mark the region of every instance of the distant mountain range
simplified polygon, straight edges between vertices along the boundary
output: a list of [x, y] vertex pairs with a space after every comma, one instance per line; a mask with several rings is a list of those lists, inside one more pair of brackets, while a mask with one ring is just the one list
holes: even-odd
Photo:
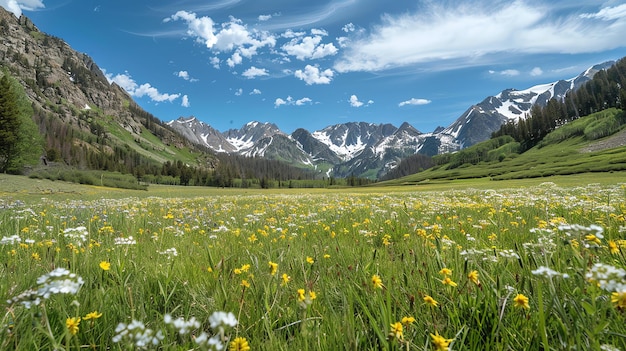
[[327, 176], [343, 177], [353, 175], [363, 177], [378, 178], [396, 166], [401, 159], [417, 153], [431, 156], [459, 150], [490, 138], [492, 133], [498, 130], [502, 124], [526, 117], [535, 103], [544, 107], [551, 98], [562, 100], [570, 90], [574, 90], [593, 78], [595, 73], [613, 66], [616, 61], [609, 61], [593, 66], [573, 78], [535, 86], [524, 90], [507, 89], [470, 107], [448, 127], [439, 127], [434, 132], [424, 133], [405, 122], [399, 127], [389, 124], [375, 124], [360, 122], [352, 122], [334, 125], [312, 132], [299, 128], [289, 135], [283, 132], [275, 125], [270, 123], [250, 122], [239, 129], [232, 129], [222, 133], [194, 117], [183, 117], [166, 123], [191, 141], [219, 152], [279, 160], [304, 167], [310, 167]]

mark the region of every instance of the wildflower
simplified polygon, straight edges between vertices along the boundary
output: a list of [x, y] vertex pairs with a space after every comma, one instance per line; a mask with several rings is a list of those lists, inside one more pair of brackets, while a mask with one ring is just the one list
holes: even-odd
[[277, 263], [270, 261], [269, 262], [270, 273], [272, 276], [275, 275], [277, 273], [278, 265]]
[[378, 275], [374, 274], [371, 278], [371, 283], [374, 289], [375, 288], [381, 289], [384, 287], [381, 277]]
[[313, 264], [314, 263], [314, 259], [312, 257], [308, 257], [307, 255], [306, 260], [306, 262], [310, 264]]
[[457, 285], [457, 283], [456, 283], [449, 278], [450, 277], [446, 277], [442, 280], [442, 284], [447, 285], [454, 287], [458, 286]]
[[403, 340], [403, 326], [401, 322], [397, 322], [390, 325], [391, 326], [391, 330], [389, 334], [390, 337], [399, 340]]
[[231, 312], [225, 313], [227, 312], [215, 311], [209, 318], [210, 327], [214, 329], [221, 325], [224, 325], [232, 327], [236, 326], [238, 322], [233, 313]]
[[611, 254], [618, 254], [620, 251], [618, 246], [616, 242], [612, 240], [611, 239], [608, 243], [609, 246], [609, 250]]
[[626, 291], [622, 291], [624, 292], [613, 292], [611, 296], [611, 301], [615, 306], [617, 308], [621, 310], [626, 309]]
[[91, 312], [86, 315], [83, 319], [84, 320], [94, 320], [100, 318], [102, 315], [102, 313], [98, 313], [97, 309], [96, 311]]
[[297, 297], [299, 304], [300, 302], [301, 307], [305, 308], [306, 306], [311, 304], [313, 300], [317, 297], [315, 292], [313, 291], [309, 291], [308, 295], [306, 294], [305, 289], [298, 289], [297, 292]]
[[528, 309], [530, 308], [529, 303], [529, 298], [522, 294], [517, 294], [515, 298], [513, 299], [514, 303], [514, 306], [520, 308]]
[[129, 324], [119, 323], [115, 330], [116, 334], [112, 339], [115, 344], [124, 341], [132, 343], [138, 348], [145, 348], [150, 345], [154, 346], [158, 346], [159, 342], [164, 339], [163, 332], [159, 330], [155, 333], [152, 329], [146, 328], [145, 324], [139, 321], [133, 320]]
[[110, 266], [111, 266], [110, 262], [106, 261], [102, 261], [99, 263], [99, 267], [104, 271], [106, 271], [110, 270]]
[[596, 245], [596, 246], [601, 244], [601, 242], [599, 238], [595, 235], [593, 234], [589, 234], [585, 236], [585, 240], [592, 244]]
[[36, 261], [40, 261], [41, 259], [40, 255], [39, 254], [35, 252], [36, 253], [32, 253], [31, 258]]
[[406, 326], [410, 325], [415, 322], [415, 319], [416, 318], [408, 316], [410, 317], [403, 317], [401, 321], [402, 324]]
[[436, 331], [435, 334], [430, 333], [431, 339], [432, 337], [432, 342], [435, 347], [437, 351], [448, 351], [449, 349], [449, 344], [454, 340], [452, 339], [447, 339], [442, 336]]
[[164, 323], [173, 326], [177, 330], [179, 334], [183, 335], [187, 334], [190, 330], [200, 328], [200, 323], [194, 318], [196, 317], [192, 317], [188, 320], [183, 319], [185, 318], [180, 317], [176, 319], [172, 319], [171, 315], [165, 313], [164, 318]]
[[71, 335], [75, 335], [77, 334], [79, 330], [79, 326], [81, 319], [80, 317], [70, 317], [66, 319], [66, 327], [68, 331]]
[[250, 347], [247, 340], [243, 337], [237, 337], [230, 343], [229, 350], [230, 351], [249, 351]]
[[468, 279], [473, 283], [476, 285], [480, 285], [480, 282], [478, 276], [478, 271], [474, 270], [475, 271], [471, 271], [468, 275]]
[[437, 307], [439, 304], [434, 298], [429, 295], [425, 295], [423, 299], [425, 303], [433, 307]]
[[569, 275], [565, 273], [561, 273], [554, 270], [548, 267], [544, 266], [540, 266], [535, 270], [531, 271], [532, 274], [542, 276], [547, 278], [551, 278], [557, 276], [559, 276], [565, 279], [569, 277]]
[[450, 276], [452, 274], [452, 270], [447, 268], [444, 268], [439, 271], [439, 274], [446, 276]]
[[288, 274], [284, 273], [282, 275], [282, 281], [281, 285], [283, 285], [283, 286], [288, 284], [291, 279], [291, 278]]
[[246, 280], [244, 278], [241, 282], [241, 286], [245, 288], [249, 288], [250, 287], [250, 283]]

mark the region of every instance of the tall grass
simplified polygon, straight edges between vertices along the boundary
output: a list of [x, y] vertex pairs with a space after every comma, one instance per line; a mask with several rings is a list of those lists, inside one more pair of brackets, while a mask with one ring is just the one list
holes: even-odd
[[[45, 199], [34, 205], [2, 200], [0, 216], [0, 292], [4, 308], [0, 320], [0, 350], [77, 349], [217, 349], [221, 346], [242, 350], [370, 350], [517, 350], [626, 349], [626, 279], [619, 274], [626, 266], [624, 234], [626, 230], [626, 191], [623, 185], [560, 188], [547, 182], [539, 186], [520, 189], [376, 193], [245, 194], [190, 198], [162, 197], [60, 201]], [[58, 278], [73, 281], [81, 287], [77, 292], [67, 290], [44, 297], [42, 291], [50, 288], [44, 278], [60, 267], [75, 275]], [[34, 289], [28, 297], [21, 293]]]

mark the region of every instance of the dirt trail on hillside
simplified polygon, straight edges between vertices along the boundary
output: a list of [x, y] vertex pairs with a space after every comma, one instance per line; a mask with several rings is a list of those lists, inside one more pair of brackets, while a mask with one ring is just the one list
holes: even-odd
[[614, 148], [626, 145], [626, 129], [623, 130], [607, 138], [591, 144], [583, 148], [581, 148], [581, 152], [590, 152], [599, 151], [607, 149]]

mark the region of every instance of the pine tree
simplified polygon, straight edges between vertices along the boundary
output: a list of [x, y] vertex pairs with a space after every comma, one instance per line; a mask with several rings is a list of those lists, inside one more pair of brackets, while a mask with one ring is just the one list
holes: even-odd
[[17, 98], [6, 72], [0, 80], [0, 172], [4, 173], [10, 168], [17, 156], [17, 150], [19, 141], [20, 123], [20, 111], [17, 102]]

